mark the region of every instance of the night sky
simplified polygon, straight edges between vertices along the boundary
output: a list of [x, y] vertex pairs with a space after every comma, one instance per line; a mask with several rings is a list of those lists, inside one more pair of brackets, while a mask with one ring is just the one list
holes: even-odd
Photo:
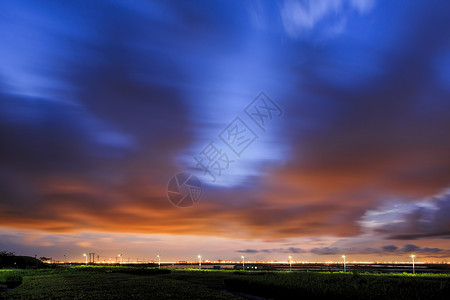
[[[219, 259], [286, 260], [289, 254], [295, 260], [332, 261], [346, 253], [349, 260], [406, 260], [414, 252], [418, 261], [445, 260], [450, 254], [450, 0], [396, 0], [176, 1], [21, 1], [5, 0], [0, 2], [0, 249], [23, 254], [83, 261], [82, 253], [95, 252], [104, 258], [123, 253], [124, 257], [171, 260]], [[167, 190], [170, 179], [181, 171], [197, 176], [202, 185], [202, 197], [191, 207], [178, 208], [169, 201]], [[216, 169], [202, 170], [197, 159], [214, 145], [229, 162], [221, 173]], [[267, 117], [263, 128], [245, 112], [261, 95], [274, 110], [261, 109]], [[238, 156], [225, 142], [238, 121], [253, 137], [239, 137], [242, 148]]]

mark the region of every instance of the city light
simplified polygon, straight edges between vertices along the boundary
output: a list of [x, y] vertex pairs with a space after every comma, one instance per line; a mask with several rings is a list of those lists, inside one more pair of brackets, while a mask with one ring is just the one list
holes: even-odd
[[343, 255], [342, 257], [344, 260], [344, 273], [346, 273], [346, 255]]
[[289, 258], [290, 271], [292, 271], [292, 260], [291, 262], [292, 257], [290, 255]]
[[[347, 255], [345, 254], [340, 256], [343, 260], [339, 261], [338, 259], [325, 261], [317, 260], [319, 261], [296, 261], [292, 255], [287, 256], [287, 260], [262, 260], [258, 261], [246, 260], [246, 256], [240, 256], [239, 259], [232, 260], [228, 259], [208, 260], [204, 260], [202, 255], [198, 255], [196, 259], [188, 261], [176, 259], [169, 260], [165, 260], [165, 263], [170, 264], [185, 264], [194, 265], [198, 264], [202, 269], [213, 264], [230, 265], [243, 265], [238, 269], [246, 269], [250, 268], [244, 264], [253, 263], [268, 264], [287, 269], [285, 265], [289, 263], [289, 270], [293, 270], [291, 265], [296, 264], [302, 266], [312, 264], [335, 265], [343, 264], [343, 270], [347, 272]], [[416, 264], [420, 265], [435, 264], [450, 264], [450, 262], [443, 260], [435, 260], [435, 261], [423, 259], [416, 263], [416, 256], [418, 255], [409, 253], [408, 255], [403, 257], [408, 259], [390, 260], [383, 259], [378, 261], [366, 260], [368, 261], [360, 260], [351, 261], [352, 265], [368, 266], [373, 265], [376, 267], [381, 267], [378, 265], [402, 265], [411, 267], [411, 264], [413, 264], [411, 273], [415, 273], [415, 268]], [[114, 255], [112, 256], [96, 255], [95, 261], [92, 260], [90, 253], [83, 253], [84, 261], [80, 262], [83, 264], [123, 264], [124, 254], [116, 254], [114, 260]], [[162, 262], [161, 255], [157, 253], [158, 261], [147, 258], [129, 258], [125, 261], [130, 264], [140, 264], [144, 263], [148, 264], [152, 264], [160, 266]], [[69, 256], [64, 254], [60, 254], [61, 260], [49, 261], [54, 263], [67, 264], [70, 262]]]

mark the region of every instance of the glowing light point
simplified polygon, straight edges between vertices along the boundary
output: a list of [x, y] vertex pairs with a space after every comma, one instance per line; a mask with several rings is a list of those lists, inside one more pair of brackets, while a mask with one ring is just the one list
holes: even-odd
[[289, 256], [289, 259], [290, 271], [292, 271], [292, 260], [291, 262], [292, 256]]
[[346, 255], [342, 255], [342, 257], [344, 260], [344, 273], [346, 273]]

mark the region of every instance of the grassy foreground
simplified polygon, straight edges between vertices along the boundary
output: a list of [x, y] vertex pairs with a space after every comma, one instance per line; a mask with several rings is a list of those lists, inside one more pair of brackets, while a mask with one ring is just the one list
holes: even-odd
[[33, 273], [32, 271], [27, 271], [27, 275], [23, 276], [23, 283], [14, 289], [5, 293], [0, 293], [0, 299], [242, 299], [231, 294], [186, 282], [163, 277], [155, 274], [132, 274], [135, 272], [116, 272], [109, 269], [103, 270], [93, 270], [71, 269], [73, 270], [59, 271], [40, 272]]
[[15, 289], [0, 294], [0, 299], [60, 299], [64, 298], [79, 299], [244, 299], [234, 294], [238, 293], [275, 299], [312, 299], [316, 298], [337, 299], [447, 299], [450, 294], [450, 275], [440, 274], [424, 274], [413, 276], [406, 274], [390, 274], [386, 275], [303, 272], [273, 272], [184, 270], [173, 270], [118, 267], [78, 267], [55, 269], [0, 271], [0, 283], [19, 284]]
[[292, 299], [297, 298], [301, 295], [302, 299], [313, 299], [317, 298], [322, 299], [449, 299], [450, 293], [450, 278], [444, 276], [418, 277], [404, 276], [344, 274], [330, 274], [307, 272], [302, 273], [280, 274], [267, 273], [256, 276], [243, 275], [232, 278], [225, 279], [225, 285], [228, 289], [266, 297], [276, 299]]

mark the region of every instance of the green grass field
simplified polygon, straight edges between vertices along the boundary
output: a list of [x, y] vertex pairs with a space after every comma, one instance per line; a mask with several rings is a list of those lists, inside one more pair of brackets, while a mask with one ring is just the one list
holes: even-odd
[[61, 299], [65, 298], [74, 299], [242, 299], [229, 293], [225, 293], [217, 290], [183, 281], [163, 277], [163, 275], [147, 274], [136, 275], [125, 272], [108, 269], [103, 270], [70, 269], [68, 270], [41, 272], [26, 271], [21, 285], [14, 289], [5, 293], [0, 294], [0, 298], [7, 299]]
[[261, 272], [241, 271], [173, 270], [124, 267], [68, 267], [64, 268], [31, 270], [0, 270], [0, 283], [18, 287], [6, 292], [0, 293], [0, 299], [61, 299], [65, 298], [80, 299], [245, 299], [239, 296], [251, 295], [275, 299], [312, 299], [316, 298], [337, 299], [449, 299], [450, 291], [450, 275], [442, 274], [423, 274], [413, 276], [409, 274], [369, 274], [301, 272], [281, 272], [277, 271]]

